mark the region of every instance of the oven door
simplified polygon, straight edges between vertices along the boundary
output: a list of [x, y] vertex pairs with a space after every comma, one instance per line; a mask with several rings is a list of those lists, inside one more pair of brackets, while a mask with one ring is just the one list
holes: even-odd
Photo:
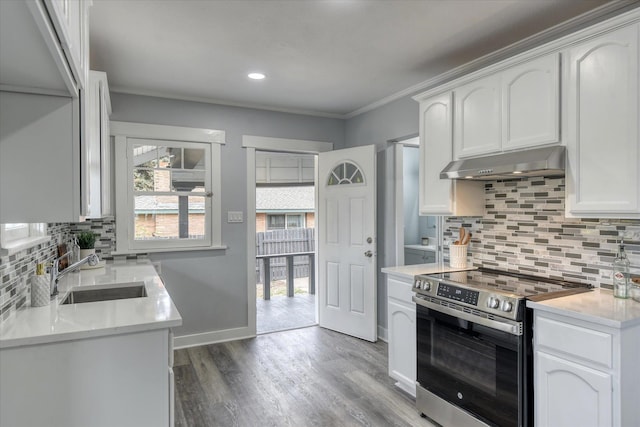
[[523, 377], [523, 336], [501, 330], [506, 329], [504, 324], [495, 325], [501, 329], [495, 329], [489, 326], [492, 321], [488, 319], [480, 319], [475, 323], [471, 314], [466, 313], [454, 314], [457, 310], [415, 297], [417, 316], [417, 381], [421, 387], [456, 406], [461, 408], [488, 424], [498, 426], [523, 426], [523, 392], [522, 381], [518, 379]]

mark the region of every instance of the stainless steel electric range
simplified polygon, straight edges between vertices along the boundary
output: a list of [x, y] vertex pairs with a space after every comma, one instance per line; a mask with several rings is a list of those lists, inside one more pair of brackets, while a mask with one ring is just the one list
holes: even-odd
[[533, 411], [531, 323], [532, 315], [526, 308], [526, 299], [542, 300], [590, 290], [589, 285], [516, 273], [481, 268], [477, 270], [415, 276], [413, 289], [417, 313], [417, 389], [416, 406], [421, 413], [445, 427], [487, 426], [533, 426]]

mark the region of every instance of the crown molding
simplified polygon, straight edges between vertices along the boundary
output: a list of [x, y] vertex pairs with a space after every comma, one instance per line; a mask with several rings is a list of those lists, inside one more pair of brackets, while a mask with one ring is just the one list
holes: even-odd
[[187, 101], [241, 108], [261, 110], [283, 113], [310, 116], [333, 119], [340, 119], [344, 120], [347, 117], [343, 114], [329, 113], [310, 110], [283, 108], [253, 103], [236, 102], [206, 97], [199, 97], [183, 96], [159, 91], [131, 88], [120, 86], [114, 86], [109, 88], [111, 93], [117, 93], [153, 97], [183, 101]]
[[640, 0], [615, 0], [606, 4], [549, 28], [512, 44], [464, 64], [453, 69], [398, 92], [344, 115], [346, 120], [383, 106], [396, 100], [428, 90], [508, 58], [551, 42], [569, 34], [634, 9], [640, 5]]

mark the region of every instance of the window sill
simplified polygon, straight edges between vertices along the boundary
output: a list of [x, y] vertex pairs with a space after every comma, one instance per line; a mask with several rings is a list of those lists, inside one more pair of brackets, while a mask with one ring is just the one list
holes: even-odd
[[203, 251], [210, 251], [225, 250], [229, 247], [225, 245], [221, 245], [219, 246], [202, 247], [182, 248], [165, 248], [143, 249], [133, 249], [121, 251], [112, 251], [111, 255], [117, 256], [122, 255], [133, 255], [137, 254], [158, 253], [186, 252]]
[[17, 240], [7, 243], [4, 247], [0, 248], [0, 256], [9, 256], [21, 251], [34, 247], [43, 243], [49, 242], [51, 239], [50, 235], [45, 236], [31, 237]]

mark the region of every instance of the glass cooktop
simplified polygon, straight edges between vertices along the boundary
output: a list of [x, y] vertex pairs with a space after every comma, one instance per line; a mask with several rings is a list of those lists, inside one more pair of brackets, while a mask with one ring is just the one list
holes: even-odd
[[541, 277], [515, 272], [510, 272], [485, 268], [480, 268], [476, 270], [431, 274], [428, 276], [438, 279], [443, 280], [452, 284], [461, 284], [468, 287], [481, 288], [495, 291], [506, 292], [523, 297], [530, 297], [536, 295], [566, 291], [571, 291], [570, 293], [583, 290], [586, 291], [593, 287], [588, 284], [568, 281], [561, 279]]

